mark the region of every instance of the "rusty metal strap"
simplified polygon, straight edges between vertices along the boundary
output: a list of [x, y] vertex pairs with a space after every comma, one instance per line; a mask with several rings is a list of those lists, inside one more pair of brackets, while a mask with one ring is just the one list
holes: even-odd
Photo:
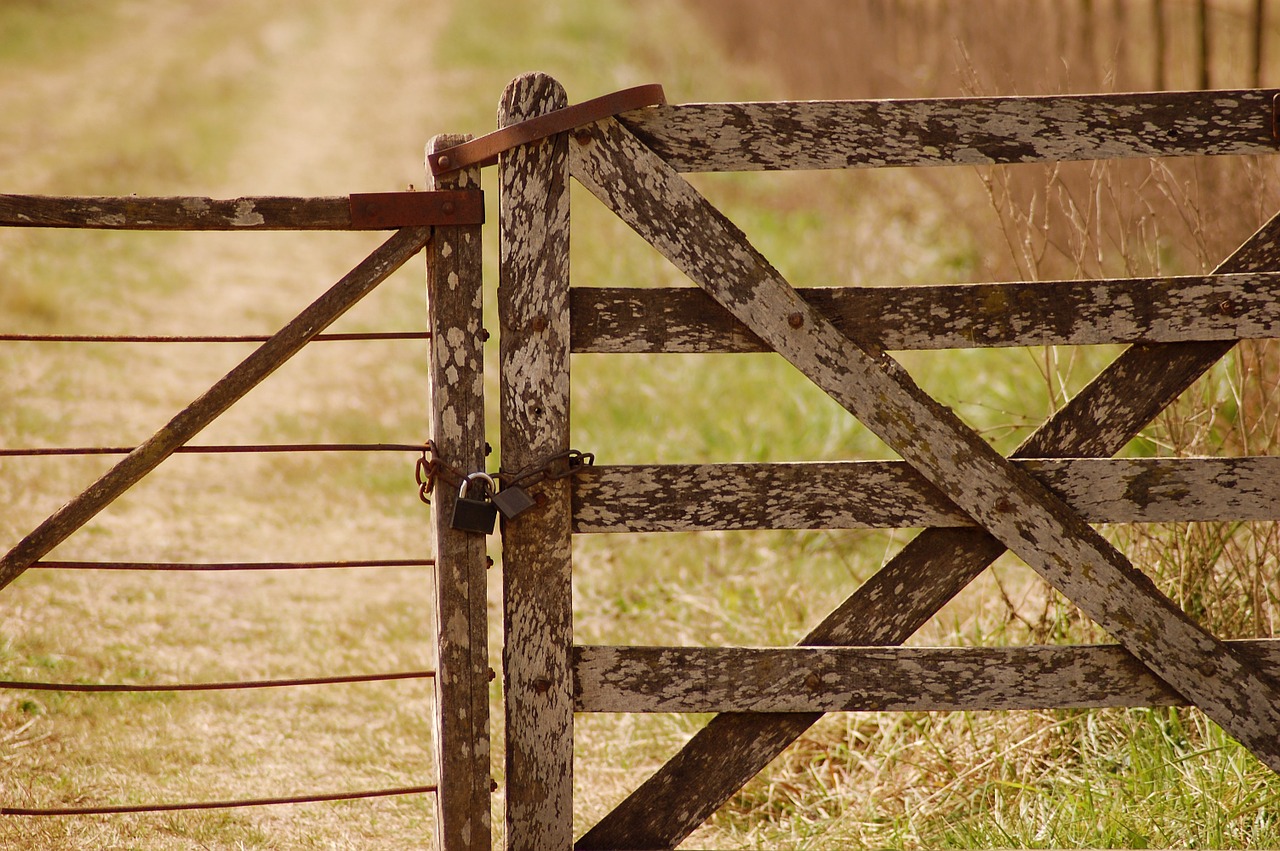
[[609, 117], [643, 107], [662, 105], [666, 103], [663, 87], [657, 83], [622, 90], [547, 113], [506, 127], [476, 139], [428, 156], [428, 163], [433, 174], [440, 175], [473, 165], [486, 166], [496, 164], [499, 155], [516, 147], [543, 139]]
[[484, 207], [483, 192], [478, 190], [440, 190], [353, 194], [349, 196], [351, 227], [358, 230], [375, 230], [419, 226], [484, 224]]

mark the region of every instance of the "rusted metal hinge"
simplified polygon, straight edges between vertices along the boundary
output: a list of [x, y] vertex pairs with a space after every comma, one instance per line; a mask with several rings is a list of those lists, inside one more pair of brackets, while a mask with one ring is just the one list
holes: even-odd
[[349, 196], [351, 228], [375, 230], [415, 226], [479, 224], [484, 223], [484, 207], [483, 192], [479, 190], [440, 190], [353, 194]]
[[663, 88], [658, 84], [649, 84], [619, 91], [560, 109], [514, 124], [468, 142], [428, 156], [428, 163], [433, 174], [440, 175], [473, 165], [486, 166], [496, 164], [499, 155], [518, 146], [539, 140], [592, 123], [601, 119], [644, 107], [666, 104]]

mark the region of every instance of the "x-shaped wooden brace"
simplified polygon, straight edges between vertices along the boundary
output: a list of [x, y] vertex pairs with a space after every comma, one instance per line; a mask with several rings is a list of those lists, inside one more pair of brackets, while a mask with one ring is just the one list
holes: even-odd
[[[1120, 553], [1034, 478], [997, 453], [949, 411], [918, 388], [898, 363], [874, 348], [849, 339], [808, 306], [736, 227], [615, 119], [605, 119], [571, 143], [573, 175], [733, 315], [810, 378], [972, 516], [980, 529], [927, 529], [801, 642], [810, 645], [901, 644], [1008, 547], [1103, 627], [1146, 666], [1254, 752], [1268, 767], [1280, 772], [1280, 682], [1196, 624]], [[819, 718], [821, 714], [723, 715], [710, 722], [680, 753], [578, 842], [580, 848], [673, 848]], [[1111, 455], [1232, 347], [1230, 342], [1131, 347], [1081, 394], [1043, 426], [1015, 454], [1024, 457]], [[1222, 273], [1275, 269], [1280, 261], [1280, 220], [1274, 220], [1217, 270]]]

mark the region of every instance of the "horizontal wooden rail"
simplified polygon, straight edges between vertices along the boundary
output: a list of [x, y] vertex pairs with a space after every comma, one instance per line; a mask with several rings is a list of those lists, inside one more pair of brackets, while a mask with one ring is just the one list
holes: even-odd
[[[726, 530], [954, 527], [973, 525], [971, 519], [904, 462], [856, 462], [759, 464], [596, 466], [582, 469], [575, 478], [573, 529], [579, 533], [653, 532]], [[1248, 520], [1280, 520], [1280, 457], [1256, 456], [1237, 458], [1158, 459], [1038, 459], [1015, 462], [1036, 477], [1090, 523], [1196, 522]]]
[[391, 230], [399, 227], [483, 223], [483, 193], [477, 190], [451, 190], [431, 192], [376, 193], [326, 197], [247, 197], [227, 199], [200, 197], [80, 196], [0, 195], [0, 226], [163, 231], [316, 230]]
[[[957, 647], [934, 648], [846, 647], [732, 648], [576, 646], [573, 651], [575, 712], [697, 712], [805, 713], [845, 711], [968, 711], [1167, 706], [1184, 705], [1188, 702], [1119, 645], [1087, 646]], [[1227, 641], [1232, 651], [1274, 671], [1280, 670], [1280, 639]]]
[[[851, 338], [890, 351], [1026, 346], [1153, 343], [1274, 338], [1280, 336], [1280, 276], [1280, 272], [1185, 277], [890, 287], [826, 287], [799, 289], [799, 294]], [[749, 353], [772, 351], [700, 288], [588, 288], [571, 289], [571, 347], [575, 353]]]
[[998, 164], [1147, 157], [1274, 153], [1280, 148], [1273, 134], [1275, 88], [1246, 90], [1032, 97], [987, 97], [944, 99], [683, 104], [653, 107], [619, 116], [622, 123], [679, 172], [834, 169], [880, 167]]

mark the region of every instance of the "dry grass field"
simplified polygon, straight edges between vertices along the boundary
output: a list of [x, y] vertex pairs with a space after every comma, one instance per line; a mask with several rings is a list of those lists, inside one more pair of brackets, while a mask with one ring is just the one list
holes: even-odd
[[[1037, 93], [1150, 88], [1154, 64], [1143, 2], [1094, 3], [1089, 38], [1070, 3], [803, 0], [803, 15], [766, 0], [513, 4], [499, 0], [325, 0], [304, 4], [138, 0], [8, 0], [0, 9], [0, 192], [66, 194], [334, 195], [423, 184], [422, 146], [436, 132], [487, 132], [505, 82], [528, 69], [553, 73], [575, 101], [642, 82], [663, 82], [671, 101]], [[1280, 844], [1280, 782], [1195, 711], [839, 715], [821, 722], [689, 840], [690, 847], [1274, 847]], [[697, 183], [797, 285], [894, 284], [1192, 273], [1210, 268], [1280, 206], [1274, 161], [1223, 162], [832, 174], [698, 176]], [[300, 794], [433, 783], [429, 681], [261, 691], [111, 696], [0, 691], [0, 806], [119, 804]], [[393, 569], [197, 574], [31, 571], [0, 593], [0, 672], [6, 680], [161, 683], [414, 670], [431, 665], [430, 570]], [[250, 334], [274, 331], [378, 244], [373, 235], [134, 234], [0, 230], [0, 333]], [[380, 559], [428, 557], [428, 510], [417, 500], [412, 454], [176, 457], [54, 552], [58, 559], [220, 561]], [[575, 629], [580, 643], [785, 645], [792, 643], [911, 537], [903, 531], [590, 536], [575, 541]], [[774, 356], [578, 356], [574, 356], [573, 444], [608, 463], [815, 460], [892, 457], [878, 441]], [[249, 353], [242, 347], [0, 343], [0, 447], [135, 444]], [[197, 439], [202, 443], [425, 441], [425, 345], [381, 343], [312, 345]], [[0, 848], [426, 848], [433, 842], [430, 795], [206, 813], [0, 820]], [[1280, 611], [1280, 544], [1271, 525], [1154, 527], [1115, 532], [1115, 539], [1186, 608], [1225, 636], [1273, 636]], [[903, 360], [918, 381], [1007, 451], [1116, 354], [1092, 349], [929, 354]], [[1280, 435], [1280, 361], [1271, 344], [1243, 346], [1125, 450], [1132, 454], [1268, 454]], [[1005, 557], [913, 639], [921, 645], [1106, 640], [1014, 558]], [[706, 718], [660, 716], [578, 716], [575, 781], [579, 833], [657, 768]], [[577, 285], [675, 285], [680, 276], [584, 193], [574, 192], [573, 281]], [[108, 467], [111, 459], [0, 459], [0, 544], [6, 548]], [[333, 330], [414, 330], [423, 324], [421, 263], [410, 263]], [[1242, 3], [1215, 3], [1214, 85], [1247, 86]], [[1169, 3], [1168, 87], [1191, 86], [1189, 3]], [[497, 660], [500, 550], [493, 538], [491, 651]], [[495, 228], [486, 229], [486, 278], [494, 281]], [[501, 697], [494, 686], [494, 731], [501, 732]]]

